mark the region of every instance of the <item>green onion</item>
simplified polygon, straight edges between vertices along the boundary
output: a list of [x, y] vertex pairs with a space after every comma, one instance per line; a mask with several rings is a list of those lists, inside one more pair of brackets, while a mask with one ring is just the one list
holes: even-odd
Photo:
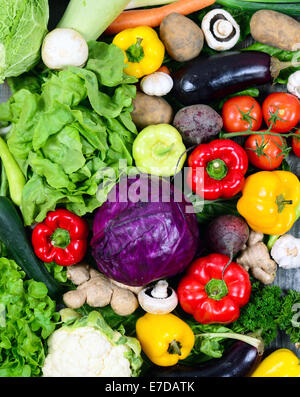
[[300, 1], [294, 2], [279, 2], [270, 1], [264, 0], [264, 2], [251, 0], [246, 1], [242, 0], [216, 0], [216, 4], [217, 3], [224, 6], [229, 7], [240, 10], [254, 12], [263, 9], [271, 10], [281, 12], [293, 16], [300, 16], [300, 10], [299, 3]]
[[149, 7], [163, 5], [172, 3], [179, 0], [131, 0], [129, 4], [125, 7], [126, 10], [131, 9], [146, 7]]

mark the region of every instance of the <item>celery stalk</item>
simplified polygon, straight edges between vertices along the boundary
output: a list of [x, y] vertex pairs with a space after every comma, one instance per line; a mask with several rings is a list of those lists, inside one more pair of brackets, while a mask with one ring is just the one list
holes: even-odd
[[88, 41], [97, 39], [118, 16], [128, 4], [130, 0], [70, 0], [67, 8], [62, 18], [57, 26], [59, 28], [71, 28], [77, 31]]
[[126, 10], [139, 8], [146, 7], [153, 7], [161, 5], [169, 4], [179, 0], [131, 0], [127, 6], [126, 5]]

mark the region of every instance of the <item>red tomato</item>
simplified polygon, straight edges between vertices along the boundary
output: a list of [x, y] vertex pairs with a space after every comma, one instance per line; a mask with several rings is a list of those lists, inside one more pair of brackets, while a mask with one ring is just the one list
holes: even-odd
[[299, 140], [295, 137], [292, 142], [293, 151], [297, 157], [300, 157], [300, 130], [299, 130], [296, 132], [299, 136]]
[[265, 170], [274, 170], [280, 166], [285, 156], [286, 144], [285, 139], [277, 136], [266, 134], [264, 135], [250, 135], [247, 139], [245, 143], [245, 149], [249, 160], [251, 164], [260, 169]]
[[278, 109], [278, 116], [282, 120], [276, 120], [272, 127], [272, 131], [283, 133], [289, 131], [297, 125], [300, 119], [300, 103], [299, 99], [295, 96], [291, 94], [287, 93], [273, 93], [267, 97], [263, 103], [262, 109], [265, 122], [269, 127], [271, 124], [270, 118]]
[[223, 106], [222, 115], [223, 119], [224, 127], [227, 132], [234, 132], [247, 131], [250, 126], [250, 119], [252, 123], [251, 130], [256, 131], [260, 128], [262, 121], [262, 111], [261, 107], [257, 101], [253, 97], [249, 96], [237, 96], [227, 100]]

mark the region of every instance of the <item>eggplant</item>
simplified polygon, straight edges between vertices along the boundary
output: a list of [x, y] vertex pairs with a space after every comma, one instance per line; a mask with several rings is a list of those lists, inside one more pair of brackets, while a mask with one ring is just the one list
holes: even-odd
[[166, 367], [156, 366], [151, 368], [145, 375], [145, 377], [173, 377], [177, 378], [186, 377], [246, 377], [250, 375], [261, 359], [261, 356], [256, 348], [244, 342], [237, 341], [222, 358], [213, 360], [195, 367], [178, 364], [171, 367]]
[[177, 100], [184, 105], [203, 104], [209, 103], [251, 87], [271, 82], [279, 73], [280, 67], [276, 58], [271, 58], [270, 55], [256, 51], [248, 51], [242, 52], [236, 51], [233, 51], [205, 57], [201, 56], [187, 63], [173, 75], [174, 85], [172, 93]]

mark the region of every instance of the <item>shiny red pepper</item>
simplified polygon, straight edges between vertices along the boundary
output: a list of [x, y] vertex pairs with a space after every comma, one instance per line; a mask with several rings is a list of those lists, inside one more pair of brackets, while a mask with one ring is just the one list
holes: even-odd
[[248, 159], [245, 150], [239, 145], [232, 140], [224, 139], [216, 139], [209, 143], [198, 145], [188, 158], [189, 169], [187, 175], [187, 183], [191, 190], [196, 193], [201, 197], [207, 200], [214, 200], [220, 198], [230, 198], [234, 196], [242, 190], [244, 183], [244, 176], [248, 168]]
[[[203, 324], [209, 324], [214, 323], [227, 324], [236, 321], [240, 314], [240, 308], [249, 302], [251, 291], [251, 285], [248, 272], [242, 268], [239, 264], [232, 262], [226, 267], [230, 259], [228, 256], [220, 254], [211, 254], [193, 261], [186, 274], [180, 281], [177, 292], [180, 304], [184, 311], [193, 315], [195, 320]], [[222, 274], [225, 267], [225, 269], [222, 281]]]
[[32, 242], [35, 253], [41, 260], [47, 263], [54, 262], [59, 265], [63, 266], [67, 266], [75, 264], [81, 261], [86, 253], [87, 245], [87, 239], [89, 232], [89, 228], [87, 222], [83, 219], [69, 211], [64, 209], [59, 209], [48, 213], [46, 218], [43, 223], [38, 224], [34, 229], [32, 235]]

